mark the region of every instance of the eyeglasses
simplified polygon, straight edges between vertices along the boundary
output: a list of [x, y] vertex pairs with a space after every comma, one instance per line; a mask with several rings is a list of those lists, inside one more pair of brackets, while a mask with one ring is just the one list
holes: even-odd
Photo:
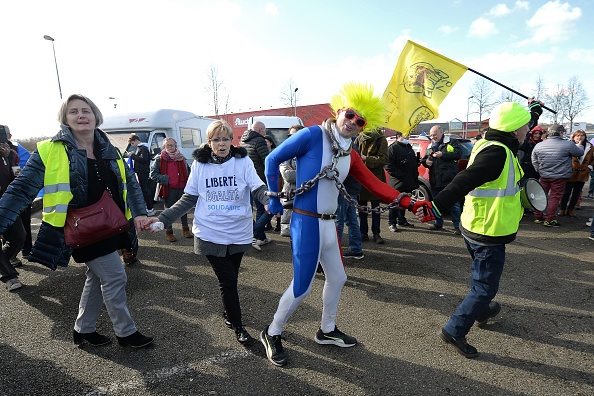
[[221, 142], [226, 143], [228, 143], [233, 139], [229, 138], [214, 138], [209, 140], [210, 142], [215, 143], [217, 144]]
[[356, 114], [353, 110], [349, 109], [345, 109], [345, 118], [351, 120], [355, 119], [355, 123], [358, 127], [362, 128], [367, 124], [366, 120], [362, 117]]

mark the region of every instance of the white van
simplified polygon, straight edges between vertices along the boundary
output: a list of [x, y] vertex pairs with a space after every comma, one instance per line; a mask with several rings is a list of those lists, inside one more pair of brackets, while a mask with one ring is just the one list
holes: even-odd
[[155, 111], [113, 115], [104, 117], [104, 122], [100, 127], [109, 137], [111, 142], [122, 151], [133, 151], [133, 147], [129, 148], [128, 139], [132, 133], [138, 135], [142, 141], [148, 144], [152, 156], [159, 154], [165, 137], [172, 137], [177, 141], [178, 147], [190, 165], [193, 161], [192, 152], [202, 144], [206, 142], [206, 129], [215, 119], [198, 116], [190, 112], [170, 109], [163, 109]]
[[248, 129], [252, 129], [253, 124], [258, 121], [263, 122], [266, 128], [266, 134], [272, 136], [278, 146], [287, 138], [289, 129], [294, 125], [299, 125], [303, 126], [303, 122], [299, 117], [291, 116], [253, 116], [248, 119]]

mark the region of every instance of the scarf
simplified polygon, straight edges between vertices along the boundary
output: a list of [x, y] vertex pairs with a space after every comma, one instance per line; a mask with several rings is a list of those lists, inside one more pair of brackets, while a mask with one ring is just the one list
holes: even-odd
[[185, 161], [185, 158], [181, 152], [176, 148], [175, 152], [174, 152], [170, 154], [167, 150], [163, 150], [161, 153], [161, 159], [167, 161], [171, 162], [172, 161]]

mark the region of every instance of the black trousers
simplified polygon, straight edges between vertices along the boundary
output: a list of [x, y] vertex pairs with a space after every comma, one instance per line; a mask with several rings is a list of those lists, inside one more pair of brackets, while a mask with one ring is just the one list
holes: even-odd
[[31, 220], [32, 206], [27, 206], [20, 215], [21, 220], [26, 234], [24, 242], [22, 248], [22, 254], [27, 255], [31, 252], [32, 246]]
[[26, 236], [20, 217], [17, 217], [15, 222], [7, 229], [3, 235], [2, 244], [2, 251], [0, 254], [0, 281], [4, 283], [11, 279], [17, 278], [19, 274], [11, 264], [10, 262], [10, 258], [14, 257], [21, 249]]
[[141, 188], [145, 203], [147, 209], [149, 210], [153, 209], [153, 198], [150, 193], [149, 184], [149, 173], [137, 173], [137, 176], [138, 182]]
[[227, 316], [227, 320], [232, 324], [234, 328], [243, 327], [239, 297], [237, 285], [238, 285], [238, 277], [241, 261], [244, 253], [231, 254], [224, 257], [220, 257], [209, 255], [206, 256], [218, 279], [223, 306]]

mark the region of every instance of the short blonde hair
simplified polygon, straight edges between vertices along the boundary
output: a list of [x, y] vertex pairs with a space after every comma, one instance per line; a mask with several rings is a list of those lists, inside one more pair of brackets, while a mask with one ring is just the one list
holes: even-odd
[[73, 94], [68, 97], [62, 104], [59, 111], [58, 116], [58, 120], [60, 124], [68, 126], [67, 121], [67, 117], [68, 105], [71, 101], [76, 100], [81, 100], [88, 104], [92, 111], [96, 119], [96, 123], [95, 128], [98, 128], [103, 122], [103, 117], [101, 112], [97, 106], [88, 98], [82, 95], [78, 94]]
[[227, 134], [227, 137], [233, 138], [233, 130], [229, 123], [224, 120], [216, 120], [211, 123], [208, 127], [206, 133], [206, 137], [209, 141], [216, 134], [223, 135]]

